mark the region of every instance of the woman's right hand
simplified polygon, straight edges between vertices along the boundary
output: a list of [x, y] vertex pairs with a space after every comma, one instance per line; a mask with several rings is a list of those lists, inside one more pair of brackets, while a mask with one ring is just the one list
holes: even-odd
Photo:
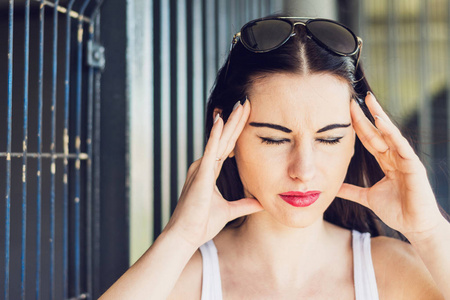
[[234, 148], [235, 144], [245, 125], [250, 113], [250, 104], [247, 99], [243, 105], [237, 103], [226, 124], [221, 117], [216, 117], [202, 158], [196, 161], [190, 166], [184, 186], [175, 210], [164, 231], [174, 233], [196, 248], [200, 246], [217, 235], [228, 222], [239, 217], [264, 210], [256, 199], [245, 198], [235, 201], [227, 201], [223, 197], [215, 184], [224, 161]]

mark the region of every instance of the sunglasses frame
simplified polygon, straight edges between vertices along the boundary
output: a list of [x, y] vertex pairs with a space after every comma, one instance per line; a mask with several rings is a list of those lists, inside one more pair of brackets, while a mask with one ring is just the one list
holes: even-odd
[[[307, 37], [313, 40], [324, 49], [340, 56], [352, 56], [358, 52], [358, 54], [355, 65], [355, 70], [357, 70], [362, 50], [363, 40], [359, 37], [354, 34], [349, 28], [344, 25], [333, 20], [321, 18], [305, 17], [270, 17], [266, 18], [262, 18], [253, 20], [243, 25], [238, 33], [234, 34], [230, 47], [230, 54], [235, 44], [240, 40], [243, 46], [248, 50], [254, 53], [264, 53], [272, 51], [284, 45], [291, 37], [295, 35], [295, 25], [303, 25], [306, 29]], [[291, 32], [285, 40], [277, 46], [267, 50], [255, 50], [245, 44], [241, 38], [241, 32], [248, 26], [256, 22], [263, 21], [265, 20], [281, 20], [291, 24]], [[343, 53], [330, 48], [314, 35], [309, 29], [307, 25], [312, 22], [316, 22], [319, 21], [323, 21], [333, 23], [338, 25], [342, 27], [348, 31], [355, 39], [357, 44], [356, 49], [351, 53]], [[225, 74], [225, 80], [227, 76], [231, 58], [229, 55], [228, 59]]]
[[[272, 17], [268, 18], [262, 18], [250, 21], [243, 26], [240, 31], [233, 36], [232, 43], [230, 48], [230, 52], [239, 39], [243, 46], [248, 50], [255, 53], [264, 53], [272, 51], [284, 45], [291, 37], [295, 35], [295, 25], [301, 25], [305, 26], [307, 37], [314, 40], [318, 44], [323, 48], [335, 54], [342, 56], [352, 56], [358, 52], [358, 56], [355, 65], [357, 69], [362, 49], [363, 43], [362, 39], [354, 34], [348, 27], [333, 20], [321, 18], [299, 17]], [[269, 49], [263, 50], [257, 50], [253, 49], [248, 45], [246, 44], [245, 40], [241, 38], [241, 32], [245, 30], [249, 26], [255, 23], [260, 22], [266, 20], [280, 20], [290, 24], [291, 26], [291, 31], [287, 38], [278, 45]], [[355, 50], [350, 53], [345, 53], [332, 49], [313, 34], [308, 27], [309, 23], [317, 22], [322, 21], [329, 23], [333, 23], [340, 26], [345, 29], [354, 37], [356, 44]]]

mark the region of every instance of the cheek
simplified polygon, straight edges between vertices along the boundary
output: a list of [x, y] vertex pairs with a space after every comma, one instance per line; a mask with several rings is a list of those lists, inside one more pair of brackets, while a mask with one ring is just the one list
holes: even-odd
[[334, 174], [336, 183], [340, 183], [344, 180], [347, 173], [350, 162], [354, 154], [354, 140], [353, 138], [344, 142], [344, 144], [337, 147], [333, 150], [333, 152], [328, 155], [328, 159], [325, 158], [321, 161], [325, 161], [325, 168], [330, 172]]
[[266, 160], [260, 154], [256, 147], [247, 143], [237, 143], [235, 150], [235, 156], [236, 162], [242, 178], [243, 175], [247, 177], [253, 176], [263, 171], [268, 165]]
[[272, 184], [279, 181], [282, 171], [285, 166], [286, 158], [284, 158], [278, 153], [258, 141], [250, 141], [244, 137], [242, 137], [237, 142], [234, 153], [239, 173], [244, 187], [248, 188], [255, 192], [260, 189], [267, 188]]

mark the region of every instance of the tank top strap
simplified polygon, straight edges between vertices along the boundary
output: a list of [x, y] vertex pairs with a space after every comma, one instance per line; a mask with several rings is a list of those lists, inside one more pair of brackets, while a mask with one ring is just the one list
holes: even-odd
[[[352, 233], [354, 272], [355, 295], [356, 300], [379, 300], [375, 274], [372, 261], [370, 233], [363, 233], [353, 230]], [[214, 242], [210, 240], [199, 248], [202, 255], [203, 263], [202, 290], [202, 300], [222, 300], [222, 292], [218, 254]]]
[[222, 300], [222, 292], [220, 272], [218, 256], [217, 249], [213, 241], [211, 240], [206, 243], [202, 245], [199, 249], [201, 253], [203, 262], [202, 290], [201, 300]]
[[355, 295], [356, 300], [379, 300], [375, 274], [373, 266], [371, 251], [371, 240], [370, 233], [361, 233], [355, 230], [352, 231], [353, 249], [354, 275]]

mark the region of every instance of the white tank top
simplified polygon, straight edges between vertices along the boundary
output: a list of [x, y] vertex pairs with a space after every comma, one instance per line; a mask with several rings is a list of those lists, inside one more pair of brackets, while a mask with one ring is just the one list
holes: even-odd
[[[363, 233], [353, 230], [352, 233], [354, 276], [355, 292], [356, 300], [379, 300], [375, 274], [372, 261], [371, 251], [370, 233]], [[203, 259], [202, 300], [222, 300], [222, 291], [219, 264], [217, 249], [212, 239], [200, 247], [201, 254]]]

